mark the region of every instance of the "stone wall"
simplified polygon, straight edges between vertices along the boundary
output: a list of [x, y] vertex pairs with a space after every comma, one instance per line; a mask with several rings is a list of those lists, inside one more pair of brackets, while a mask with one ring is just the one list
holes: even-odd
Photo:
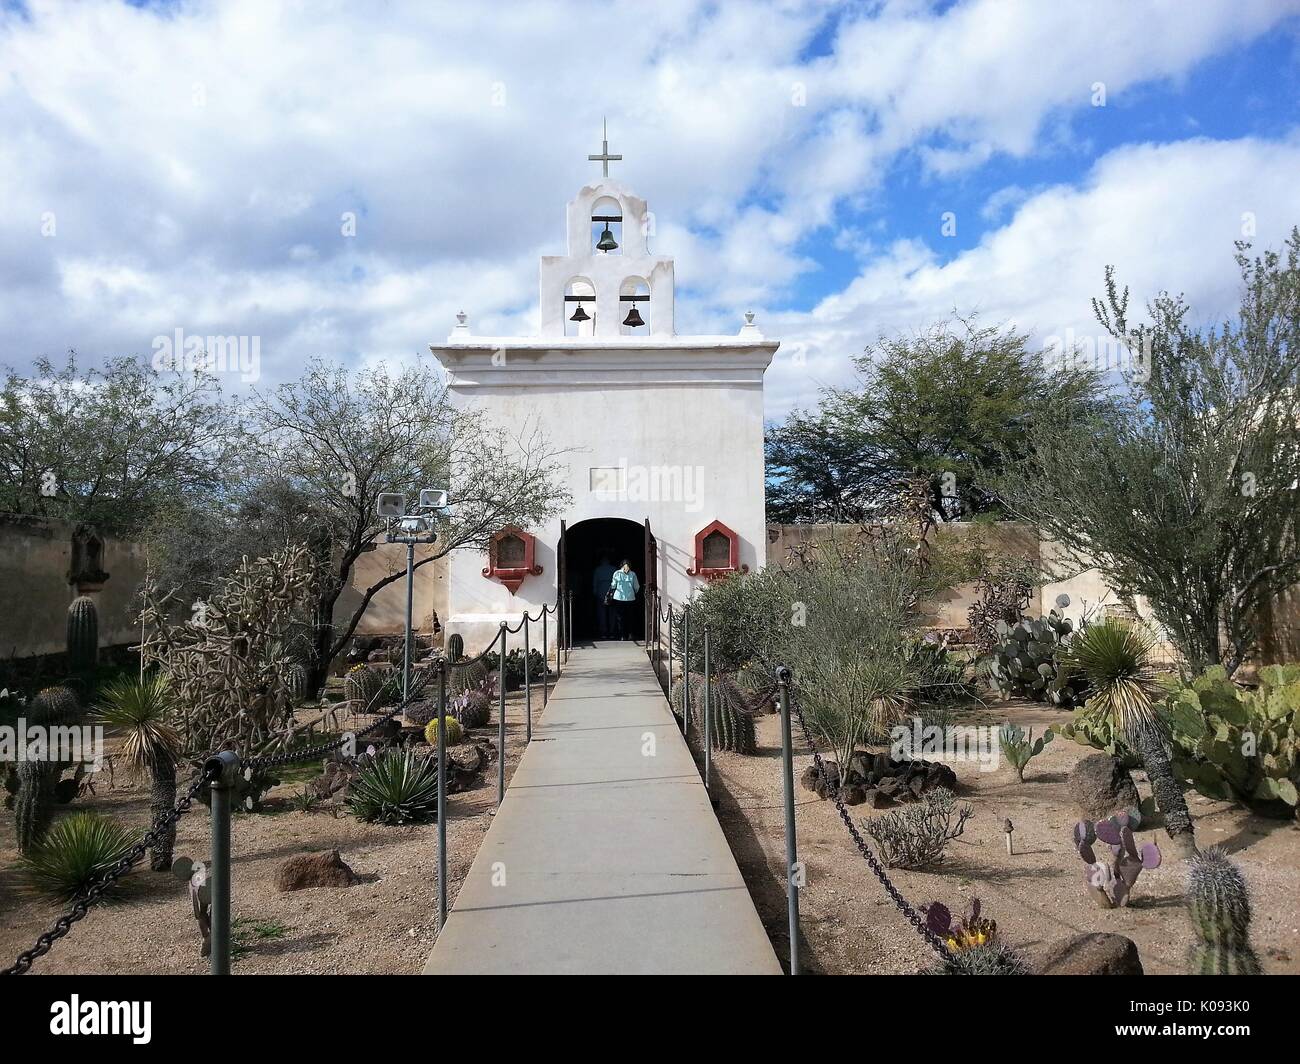
[[[0, 660], [65, 652], [66, 610], [78, 591], [68, 581], [72, 560], [74, 525], [25, 516], [0, 515], [0, 603]], [[100, 591], [90, 593], [97, 607], [101, 646], [109, 647], [139, 642], [139, 630], [135, 626], [135, 592], [145, 573], [144, 551], [137, 544], [111, 539], [104, 540], [102, 566], [110, 575]]]
[[[27, 516], [0, 515], [0, 660], [64, 653], [66, 608], [77, 594], [69, 581], [74, 525]], [[142, 545], [110, 538], [104, 540], [102, 567], [110, 575], [101, 590], [90, 593], [97, 605], [101, 648], [123, 647], [140, 643], [136, 594], [145, 577], [146, 561]], [[404, 574], [376, 594], [358, 628], [358, 634], [397, 634], [403, 630], [405, 611], [405, 547], [398, 544], [379, 544], [356, 563], [351, 585], [343, 592], [335, 608], [336, 623], [346, 625], [368, 586], [394, 571]], [[446, 618], [446, 559], [440, 559], [415, 570], [413, 618], [418, 631], [429, 633], [433, 617]], [[418, 559], [431, 548], [417, 547]]]

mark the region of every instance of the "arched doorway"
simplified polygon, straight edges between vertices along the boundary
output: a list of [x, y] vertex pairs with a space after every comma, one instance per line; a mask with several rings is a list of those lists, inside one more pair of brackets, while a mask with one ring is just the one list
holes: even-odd
[[[600, 590], [596, 588], [597, 571], [604, 565], [619, 566], [625, 559], [637, 575], [642, 588], [635, 608], [628, 611], [631, 636], [640, 641], [644, 636], [644, 596], [647, 579], [645, 568], [645, 525], [620, 518], [596, 518], [582, 521], [564, 530], [564, 570], [567, 589], [573, 591], [573, 637], [575, 644], [587, 643], [611, 635], [613, 619], [603, 609], [604, 589], [609, 583], [602, 579]], [[601, 632], [602, 621], [610, 626], [609, 630]]]

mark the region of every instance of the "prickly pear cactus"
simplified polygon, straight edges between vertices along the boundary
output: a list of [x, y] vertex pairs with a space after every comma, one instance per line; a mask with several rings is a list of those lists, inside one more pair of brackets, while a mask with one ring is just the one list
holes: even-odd
[[1069, 673], [1059, 665], [1059, 657], [1074, 629], [1073, 623], [1060, 612], [1071, 602], [1068, 596], [1060, 595], [1056, 605], [1045, 618], [1024, 618], [1013, 625], [1001, 620], [997, 623], [996, 630], [1001, 642], [987, 661], [987, 671], [990, 682], [1002, 698], [1022, 697], [1066, 708], [1081, 704], [1086, 690], [1086, 680], [1082, 675]]
[[98, 622], [95, 604], [91, 597], [83, 595], [76, 598], [68, 608], [66, 622], [66, 648], [69, 665], [73, 672], [90, 671], [98, 664]]
[[[1079, 821], [1074, 830], [1074, 843], [1085, 864], [1085, 884], [1101, 908], [1127, 907], [1133, 889], [1142, 870], [1159, 868], [1162, 858], [1156, 843], [1137, 845], [1133, 832], [1142, 823], [1139, 810], [1132, 809], [1115, 815], [1094, 825], [1084, 821]], [[1097, 841], [1108, 846], [1111, 852], [1110, 862], [1098, 859], [1094, 845]]]
[[363, 711], [379, 709], [382, 703], [381, 694], [386, 680], [377, 670], [362, 664], [350, 670], [345, 676], [345, 694], [348, 699], [356, 703], [358, 709]]
[[1293, 817], [1300, 811], [1300, 664], [1260, 668], [1256, 690], [1240, 688], [1228, 678], [1224, 669], [1218, 665], [1170, 696], [1164, 706], [1173, 736], [1172, 766], [1176, 775], [1208, 798], [1239, 801], [1263, 815]]
[[1246, 883], [1240, 871], [1218, 847], [1212, 847], [1193, 857], [1189, 863], [1186, 896], [1186, 903], [1197, 938], [1190, 952], [1190, 970], [1193, 974], [1212, 975], [1261, 975], [1261, 966], [1249, 943], [1250, 903]]

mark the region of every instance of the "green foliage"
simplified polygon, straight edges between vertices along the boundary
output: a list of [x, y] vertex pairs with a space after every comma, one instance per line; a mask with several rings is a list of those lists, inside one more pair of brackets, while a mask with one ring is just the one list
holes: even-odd
[[1129, 321], [1127, 289], [1119, 291], [1112, 268], [1106, 270], [1105, 297], [1092, 305], [1104, 330], [1136, 360], [1111, 411], [1083, 422], [1043, 423], [1031, 430], [1026, 453], [998, 483], [1013, 512], [1037, 525], [1082, 567], [1096, 566], [1124, 601], [1143, 596], [1194, 676], [1212, 664], [1223, 664], [1230, 676], [1258, 642], [1258, 624], [1276, 595], [1300, 579], [1300, 539], [1295, 532], [1300, 500], [1295, 474], [1300, 465], [1300, 229], [1293, 229], [1283, 252], [1248, 258], [1249, 245], [1238, 244], [1236, 257], [1243, 284], [1239, 311], [1233, 320], [1202, 328], [1181, 298], [1162, 293], [1146, 304], [1151, 323], [1138, 326]]
[[[470, 690], [480, 690], [495, 683], [496, 672], [490, 668], [485, 657], [468, 664], [457, 664], [457, 659], [451, 659], [448, 671], [448, 696], [458, 696]], [[499, 664], [499, 655], [490, 655], [496, 658], [495, 664]], [[506, 664], [509, 672], [509, 658]]]
[[[524, 660], [522, 648], [514, 648], [507, 653], [505, 664], [505, 688], [507, 692], [518, 690], [523, 686], [525, 677]], [[536, 649], [530, 649], [528, 656], [528, 670], [530, 683], [540, 683], [548, 671], [547, 663], [541, 651]], [[500, 653], [490, 650], [481, 660], [489, 676], [498, 678], [501, 662]]]
[[1261, 966], [1249, 942], [1251, 911], [1248, 888], [1241, 873], [1219, 847], [1212, 847], [1195, 856], [1189, 863], [1185, 901], [1197, 939], [1190, 952], [1190, 970], [1193, 975], [1261, 975]]
[[[443, 720], [446, 728], [446, 745], [450, 746], [460, 743], [464, 737], [462, 725], [454, 716], [445, 716]], [[429, 721], [425, 728], [425, 740], [432, 745], [437, 745], [439, 727], [437, 717]]]
[[419, 757], [411, 753], [393, 749], [364, 760], [360, 773], [349, 787], [348, 807], [359, 820], [390, 825], [427, 822], [437, 817], [437, 759]]
[[1118, 730], [1108, 715], [1095, 709], [1080, 707], [1074, 711], [1072, 719], [1059, 728], [1060, 734], [1081, 744], [1103, 751], [1120, 760], [1124, 767], [1130, 770], [1141, 766], [1141, 760], [1126, 742], [1122, 732]]
[[142, 679], [123, 677], [102, 691], [95, 715], [95, 723], [122, 735], [121, 755], [132, 770], [141, 773], [161, 772], [174, 774], [176, 761], [183, 753], [183, 738], [175, 725], [176, 708], [167, 678], [161, 673], [154, 673]]
[[76, 598], [68, 608], [66, 622], [66, 648], [69, 667], [74, 672], [82, 673], [93, 670], [98, 662], [98, 618], [94, 600], [88, 596], [82, 595]]
[[796, 412], [766, 435], [768, 520], [776, 522], [813, 521], [856, 522], [875, 517], [880, 502], [901, 481], [916, 475], [927, 479], [930, 509], [943, 519], [1001, 509], [993, 478], [1004, 462], [1025, 454], [1031, 430], [1038, 424], [1055, 427], [1095, 404], [1100, 377], [1088, 369], [1053, 371], [1030, 345], [1025, 333], [962, 320], [942, 323], [921, 333], [882, 339], [854, 360], [861, 380], [855, 389], [826, 391], [815, 412]]
[[23, 864], [33, 884], [40, 892], [61, 900], [70, 900], [82, 895], [122, 858], [136, 841], [130, 830], [110, 818], [95, 813], [78, 812], [64, 818], [47, 833], [39, 845], [23, 857]]
[[1230, 680], [1223, 666], [1212, 667], [1186, 687], [1181, 687], [1168, 697], [1165, 707], [1174, 743], [1174, 772], [1206, 797], [1238, 801], [1266, 815], [1292, 816], [1297, 813], [1300, 771], [1300, 664], [1260, 668], [1258, 689], [1244, 690]]
[[1027, 732], [1017, 725], [1008, 723], [1003, 725], [999, 731], [999, 742], [1002, 754], [1013, 767], [1019, 780], [1023, 783], [1025, 767], [1031, 759], [1041, 753], [1045, 745], [1053, 740], [1055, 734], [1049, 727], [1039, 739], [1034, 740], [1032, 727]]
[[[1003, 640], [986, 662], [987, 674], [994, 688], [1002, 698], [1021, 697], [1066, 708], [1079, 704], [1086, 692], [1087, 676], [1078, 672], [1072, 674], [1063, 667], [1063, 657], [1074, 629], [1073, 623], [1054, 607], [1046, 618], [1024, 618], [1012, 625], [1001, 619], [994, 624], [995, 633]], [[1070, 603], [1067, 595], [1057, 599], [1061, 610]]]
[[[689, 629], [692, 669], [703, 668], [705, 628], [709, 631], [711, 665], [719, 671], [732, 673], [750, 667], [765, 673], [769, 679], [776, 664], [773, 654], [790, 622], [791, 602], [788, 585], [774, 573], [761, 572], [752, 574], [735, 574], [709, 583], [691, 600]], [[673, 623], [673, 650], [680, 660], [685, 645], [686, 627], [678, 616]]]

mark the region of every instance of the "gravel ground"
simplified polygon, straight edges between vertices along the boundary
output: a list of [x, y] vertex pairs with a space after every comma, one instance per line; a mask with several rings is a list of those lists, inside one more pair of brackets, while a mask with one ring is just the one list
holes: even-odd
[[[236, 941], [247, 949], [233, 964], [235, 974], [419, 973], [434, 940], [436, 913], [436, 825], [385, 827], [361, 823], [344, 812], [292, 810], [286, 802], [303, 784], [287, 782], [269, 793], [269, 812], [237, 815], [233, 823], [232, 908]], [[144, 973], [201, 974], [207, 971], [185, 884], [144, 864], [127, 876], [123, 898], [98, 906], [32, 968], [37, 973]], [[5, 966], [62, 912], [61, 907], [28, 893], [17, 859], [12, 814], [0, 813], [0, 967]], [[477, 789], [448, 796], [449, 905], [453, 901], [490, 823], [495, 804], [497, 768], [493, 761]], [[276, 869], [293, 855], [335, 848], [363, 881], [347, 889], [316, 888], [281, 894], [274, 887]], [[148, 790], [127, 784], [119, 774], [116, 787], [79, 800], [68, 808], [105, 812], [143, 830], [148, 826]], [[177, 854], [202, 859], [208, 852], [208, 820], [206, 808], [197, 805], [178, 824]], [[507, 696], [507, 783], [522, 753], [525, 731], [521, 693]], [[495, 707], [491, 726], [474, 732], [496, 739]], [[541, 715], [541, 692], [534, 690], [534, 721]]]
[[[947, 862], [936, 872], [890, 871], [896, 885], [914, 905], [938, 899], [956, 912], [977, 895], [1005, 941], [1031, 954], [1047, 943], [1082, 932], [1109, 931], [1134, 939], [1148, 974], [1181, 973], [1192, 934], [1181, 902], [1182, 864], [1167, 858], [1158, 870], [1142, 872], [1131, 907], [1102, 911], [1090, 900], [1082, 880], [1082, 862], [1069, 841], [1077, 816], [1065, 792], [1069, 769], [1092, 750], [1059, 736], [1028, 767], [1023, 785], [1007, 764], [986, 775], [973, 764], [955, 764], [961, 796], [976, 809], [962, 837], [949, 844]], [[913, 973], [930, 964], [933, 954], [886, 894], [856, 850], [833, 804], [798, 787], [798, 776], [813, 759], [805, 750], [795, 760], [799, 857], [806, 864], [807, 885], [800, 897], [803, 966], [827, 974]], [[1300, 831], [1296, 823], [1255, 817], [1231, 804], [1211, 801], [1189, 793], [1199, 846], [1222, 844], [1242, 867], [1253, 893], [1252, 939], [1267, 973], [1300, 973]], [[716, 755], [718, 814], [780, 959], [788, 958], [787, 914], [783, 884], [784, 834], [777, 717], [759, 719], [759, 756]], [[1067, 718], [1041, 705], [1008, 703], [975, 713], [966, 723], [1014, 722], [1040, 731]], [[1008, 816], [1015, 824], [1016, 855], [1007, 856], [1002, 825]], [[849, 810], [856, 820], [883, 814], [860, 806]], [[1166, 838], [1159, 830], [1140, 832], [1142, 841]], [[1141, 793], [1151, 793], [1143, 775], [1136, 774]]]

